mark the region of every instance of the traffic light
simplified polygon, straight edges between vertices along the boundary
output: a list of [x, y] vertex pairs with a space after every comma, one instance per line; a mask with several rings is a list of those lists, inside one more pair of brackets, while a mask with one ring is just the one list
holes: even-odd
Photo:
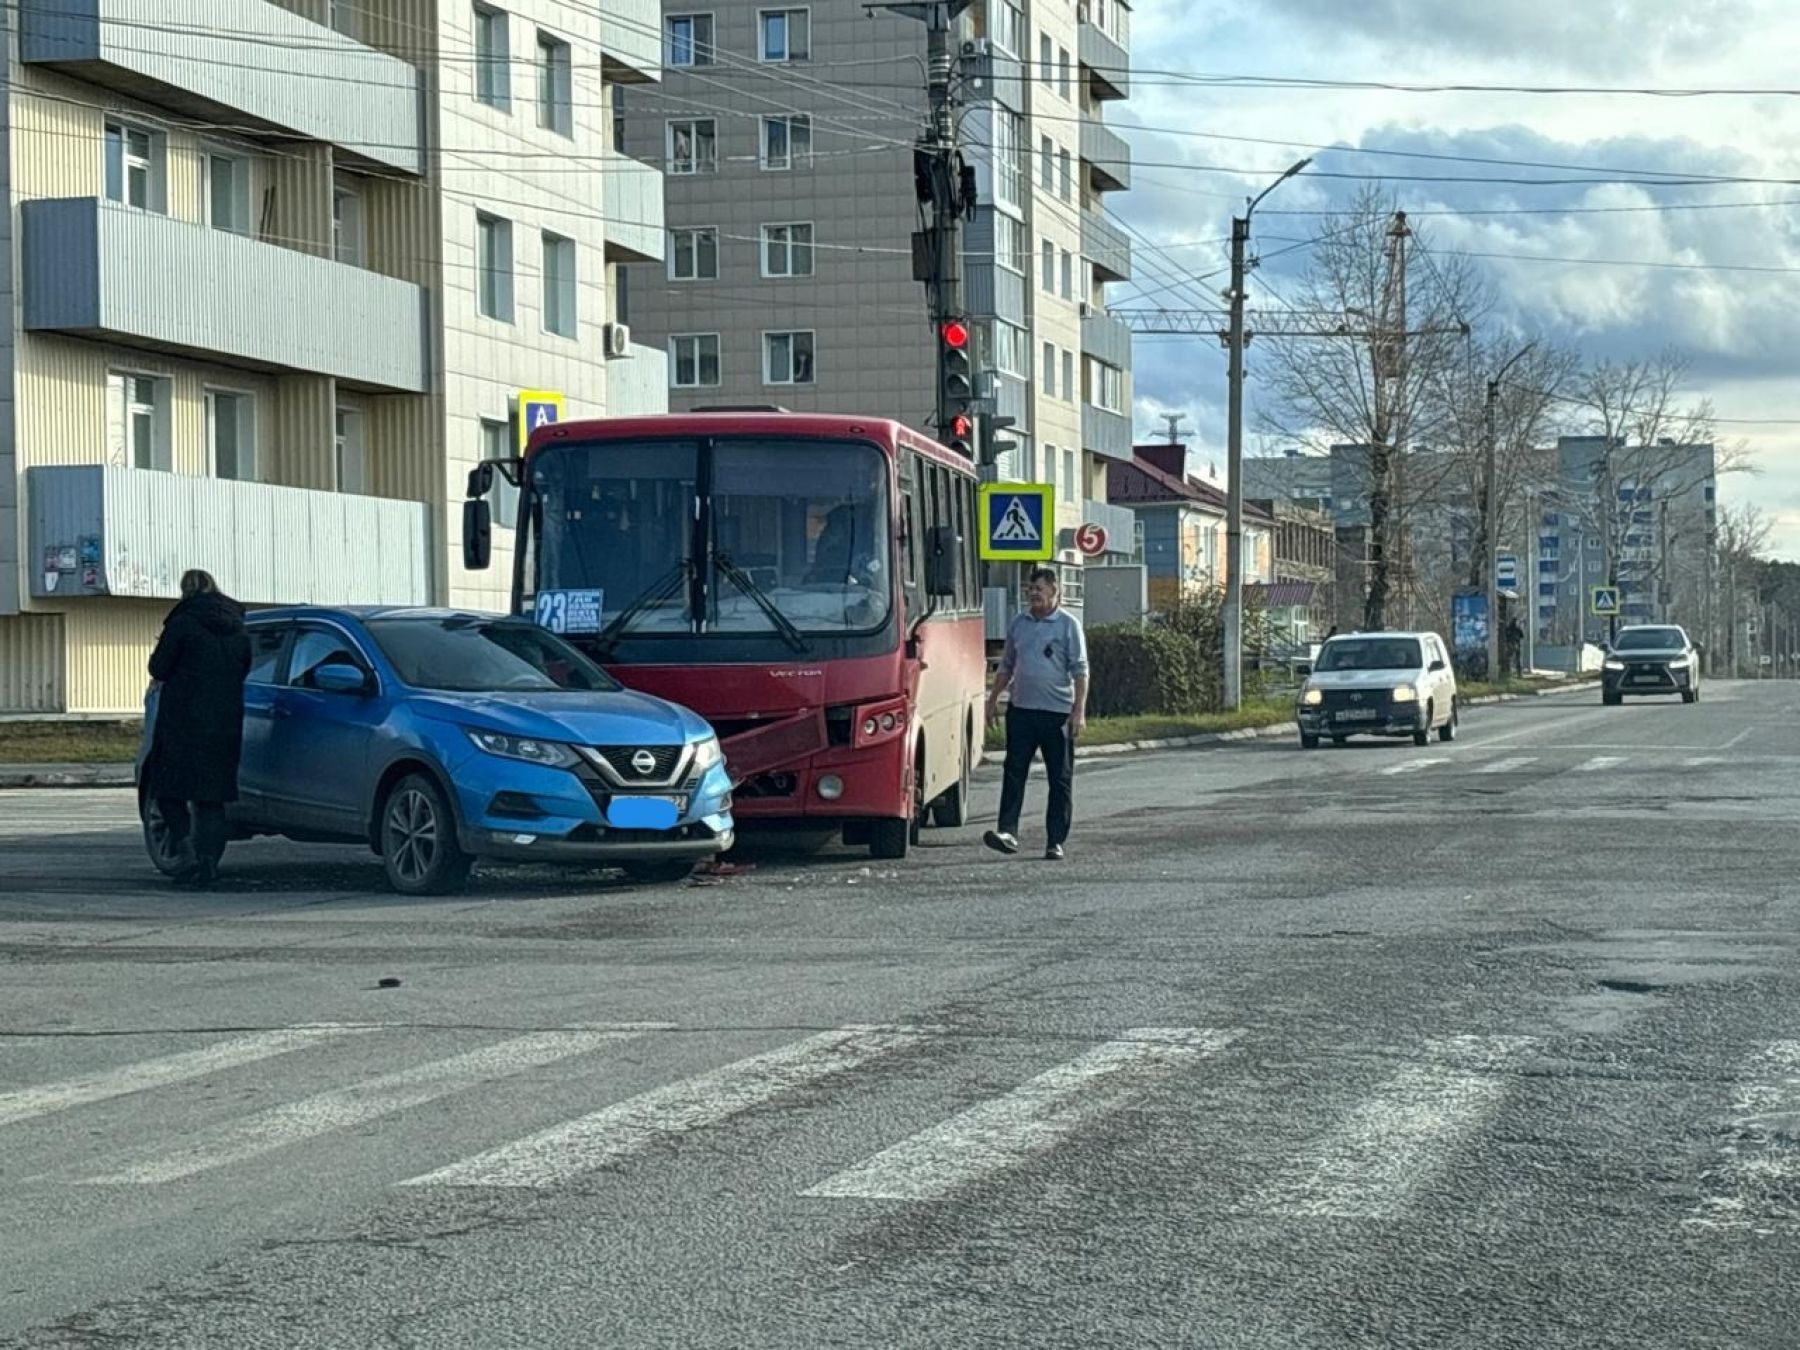
[[968, 458], [973, 458], [976, 427], [976, 418], [969, 412], [959, 412], [952, 415], [946, 442], [950, 449]]
[[968, 322], [960, 318], [950, 318], [939, 325], [939, 372], [940, 376], [939, 423], [940, 439], [960, 453], [973, 458], [975, 424], [974, 393], [969, 347], [972, 334]]
[[980, 424], [980, 447], [979, 462], [985, 465], [995, 464], [1004, 453], [1017, 448], [1017, 441], [999, 434], [1016, 426], [1016, 418], [998, 415], [983, 418]]

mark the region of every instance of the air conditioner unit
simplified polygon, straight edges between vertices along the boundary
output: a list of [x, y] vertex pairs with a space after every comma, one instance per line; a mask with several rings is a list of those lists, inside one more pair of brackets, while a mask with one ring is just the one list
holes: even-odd
[[1079, 301], [1078, 306], [1079, 318], [1086, 319], [1092, 316], [1092, 307], [1089, 301]]
[[610, 359], [624, 358], [630, 356], [630, 330], [628, 325], [620, 322], [608, 322], [603, 327], [603, 341], [605, 356]]
[[963, 41], [961, 45], [961, 54], [966, 57], [972, 57], [976, 56], [985, 57], [991, 55], [990, 39], [983, 37], [979, 37]]

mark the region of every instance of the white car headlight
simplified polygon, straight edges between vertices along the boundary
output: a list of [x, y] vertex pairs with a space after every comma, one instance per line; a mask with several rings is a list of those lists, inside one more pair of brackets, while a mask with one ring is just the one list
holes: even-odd
[[1625, 668], [1625, 663], [1617, 659], [1609, 658], [1604, 663], [1604, 669], [1611, 671], [1623, 671]]
[[1313, 707], [1321, 705], [1323, 701], [1323, 692], [1320, 688], [1307, 687], [1301, 695], [1301, 702], [1303, 706]]
[[1418, 696], [1416, 688], [1410, 684], [1402, 684], [1393, 689], [1392, 696], [1392, 701], [1398, 703], [1415, 702]]
[[1669, 669], [1674, 670], [1685, 669], [1692, 664], [1692, 658], [1686, 655], [1682, 655], [1671, 660], [1667, 663]]
[[706, 740], [696, 743], [693, 767], [695, 772], [705, 772], [723, 761], [722, 747], [716, 736], [709, 736]]
[[470, 729], [468, 735], [477, 748], [489, 754], [550, 767], [568, 768], [574, 766], [579, 759], [568, 746], [555, 742], [526, 738]]

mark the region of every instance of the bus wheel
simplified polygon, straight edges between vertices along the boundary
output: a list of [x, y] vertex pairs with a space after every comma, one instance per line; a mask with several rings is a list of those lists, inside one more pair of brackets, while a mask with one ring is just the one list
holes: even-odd
[[916, 823], [910, 820], [888, 818], [872, 822], [869, 838], [869, 850], [872, 857], [878, 859], [904, 859], [916, 834]]
[[968, 823], [970, 816], [970, 801], [972, 785], [972, 751], [970, 741], [965, 737], [961, 758], [960, 774], [957, 784], [938, 797], [931, 805], [930, 814], [933, 825], [939, 828], [960, 828]]

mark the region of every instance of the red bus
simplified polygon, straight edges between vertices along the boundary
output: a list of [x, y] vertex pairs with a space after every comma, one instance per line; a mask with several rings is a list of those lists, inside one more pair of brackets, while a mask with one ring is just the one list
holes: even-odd
[[474, 569], [489, 565], [488, 493], [496, 470], [519, 487], [512, 603], [594, 656], [625, 685], [690, 706], [711, 722], [723, 742], [740, 827], [760, 822], [836, 829], [880, 858], [903, 858], [926, 818], [943, 827], [965, 824], [981, 733], [986, 660], [976, 529], [976, 470], [965, 458], [891, 420], [800, 414], [772, 410], [735, 410], [561, 423], [538, 429], [521, 460], [490, 462], [472, 472], [464, 515], [464, 563]]

